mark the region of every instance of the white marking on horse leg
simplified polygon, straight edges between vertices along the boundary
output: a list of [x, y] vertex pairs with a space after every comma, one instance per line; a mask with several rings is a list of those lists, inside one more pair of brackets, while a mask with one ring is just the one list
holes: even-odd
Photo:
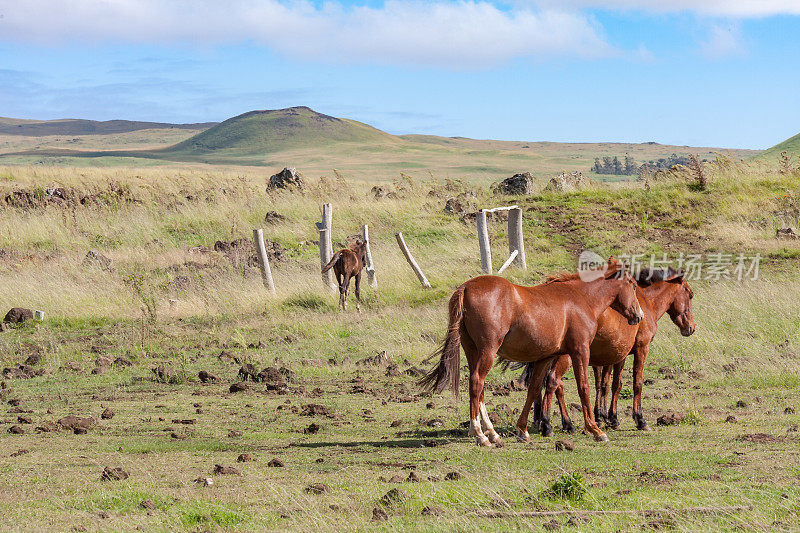
[[493, 425], [489, 418], [487, 410], [484, 403], [480, 401], [480, 410], [479, 408], [481, 422], [486, 428], [486, 433], [491, 443], [496, 443], [501, 440], [499, 434], [494, 430]]
[[490, 440], [484, 434], [481, 428], [480, 417], [480, 413], [476, 418], [470, 421], [470, 425], [469, 436], [476, 436], [476, 444], [480, 446], [491, 446]]

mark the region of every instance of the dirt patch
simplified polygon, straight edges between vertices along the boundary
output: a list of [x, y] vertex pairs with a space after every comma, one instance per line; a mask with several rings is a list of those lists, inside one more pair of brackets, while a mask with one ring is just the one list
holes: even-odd
[[207, 371], [203, 370], [198, 373], [198, 377], [202, 383], [212, 383], [218, 381], [218, 377]]
[[243, 382], [238, 382], [230, 385], [229, 392], [231, 393], [235, 393], [242, 392], [248, 390], [249, 387], [247, 383]]
[[216, 475], [242, 475], [237, 468], [224, 466], [217, 464], [214, 468], [213, 473]]
[[556, 441], [555, 446], [556, 451], [574, 451], [575, 447], [574, 442], [568, 439], [565, 439]]
[[326, 484], [322, 483], [311, 483], [305, 487], [304, 492], [311, 494], [319, 495], [330, 492], [329, 488]]
[[683, 418], [683, 414], [670, 411], [667, 413], [658, 417], [657, 420], [657, 426], [669, 426], [679, 424]]
[[98, 424], [98, 420], [93, 417], [80, 417], [73, 415], [69, 415], [62, 418], [57, 421], [57, 425], [65, 429], [74, 430], [78, 429], [87, 430], [94, 428]]
[[302, 407], [300, 414], [302, 416], [323, 416], [327, 417], [332, 418], [333, 416], [329, 409], [325, 406], [318, 404], [307, 404]]
[[775, 443], [783, 441], [784, 438], [764, 433], [756, 433], [754, 434], [746, 434], [742, 435], [737, 439], [746, 442], [761, 444], [770, 443]]

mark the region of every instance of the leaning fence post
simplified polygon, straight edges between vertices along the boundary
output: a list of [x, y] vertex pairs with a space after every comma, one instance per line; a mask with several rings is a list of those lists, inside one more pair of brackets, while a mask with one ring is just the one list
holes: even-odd
[[258, 261], [262, 276], [262, 281], [265, 287], [271, 294], [275, 294], [275, 288], [263, 237], [263, 229], [259, 228], [253, 230], [253, 235]]
[[522, 209], [518, 207], [509, 210], [508, 225], [508, 242], [510, 254], [517, 250], [518, 254], [513, 262], [520, 268], [526, 271], [527, 267], [524, 246], [522, 223]]
[[411, 254], [404, 240], [401, 232], [397, 232], [395, 235], [399, 246], [407, 261], [417, 276], [424, 288], [431, 288], [430, 284]]
[[477, 215], [477, 225], [481, 265], [482, 271], [486, 274], [493, 274], [490, 244], [488, 234], [487, 215], [485, 210], [481, 209]]
[[367, 271], [369, 283], [372, 288], [377, 288], [377, 282], [375, 274], [375, 270], [370, 247], [368, 225], [364, 224], [362, 228], [362, 235], [366, 251], [366, 263], [365, 267]]

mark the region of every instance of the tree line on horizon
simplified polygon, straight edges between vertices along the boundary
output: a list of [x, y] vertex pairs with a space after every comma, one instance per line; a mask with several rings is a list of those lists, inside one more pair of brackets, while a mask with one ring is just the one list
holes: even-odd
[[621, 160], [619, 156], [607, 156], [595, 158], [591, 171], [597, 174], [610, 175], [640, 175], [644, 173], [653, 173], [659, 170], [668, 170], [672, 168], [676, 165], [682, 165], [687, 166], [691, 163], [688, 156], [680, 156], [673, 154], [665, 158], [661, 158], [657, 160], [652, 160], [639, 164], [631, 157], [626, 154]]

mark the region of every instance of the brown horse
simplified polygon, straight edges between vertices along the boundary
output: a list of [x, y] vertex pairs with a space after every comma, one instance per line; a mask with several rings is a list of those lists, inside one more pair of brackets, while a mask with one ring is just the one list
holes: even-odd
[[[628, 354], [634, 353], [634, 395], [633, 418], [639, 430], [651, 430], [642, 416], [641, 401], [644, 364], [657, 329], [657, 322], [666, 312], [685, 337], [691, 335], [695, 329], [691, 305], [693, 293], [682, 273], [671, 269], [642, 269], [637, 276], [637, 296], [645, 318], [639, 325], [629, 325], [620, 314], [611, 309], [606, 310], [600, 317], [596, 335], [591, 344], [589, 364], [594, 367], [597, 396], [595, 407], [595, 420], [606, 420], [609, 427], [616, 429], [619, 425], [617, 414], [617, 403], [621, 387], [621, 373]], [[566, 409], [562, 377], [571, 364], [570, 358], [561, 356], [552, 367], [537, 363], [529, 363], [524, 374], [530, 379], [528, 397], [515, 429], [519, 440], [528, 440], [527, 422], [531, 404], [535, 403], [535, 417], [542, 435], [551, 436], [550, 409], [553, 392], [558, 398], [563, 430], [572, 433], [574, 428]], [[607, 414], [605, 407], [609, 377], [613, 368], [613, 387], [611, 409]], [[543, 385], [546, 390], [543, 404], [540, 395]]]
[[366, 242], [358, 241], [346, 249], [342, 249], [336, 252], [331, 259], [322, 269], [322, 274], [333, 268], [336, 276], [340, 294], [339, 305], [339, 309], [346, 310], [346, 300], [348, 296], [350, 280], [354, 277], [355, 281], [356, 309], [360, 311], [361, 302], [360, 285], [362, 270], [366, 263]]
[[626, 317], [632, 325], [641, 321], [643, 314], [635, 295], [636, 284], [631, 275], [616, 263], [600, 272], [595, 281], [583, 282], [576, 273], [552, 277], [545, 283], [532, 287], [514, 285], [502, 277], [480, 276], [469, 280], [456, 289], [449, 302], [449, 326], [442, 347], [429, 358], [441, 357], [438, 363], [419, 383], [427, 392], [442, 391], [448, 384], [457, 397], [459, 388], [460, 347], [464, 348], [469, 368], [470, 416], [470, 435], [476, 437], [477, 445], [488, 446], [501, 440], [489, 419], [484, 402], [484, 382], [497, 354], [512, 361], [529, 362], [546, 360], [568, 353], [576, 367], [586, 430], [597, 440], [607, 441], [607, 437], [593, 420], [587, 379], [590, 341], [594, 338], [599, 316], [610, 306]]

